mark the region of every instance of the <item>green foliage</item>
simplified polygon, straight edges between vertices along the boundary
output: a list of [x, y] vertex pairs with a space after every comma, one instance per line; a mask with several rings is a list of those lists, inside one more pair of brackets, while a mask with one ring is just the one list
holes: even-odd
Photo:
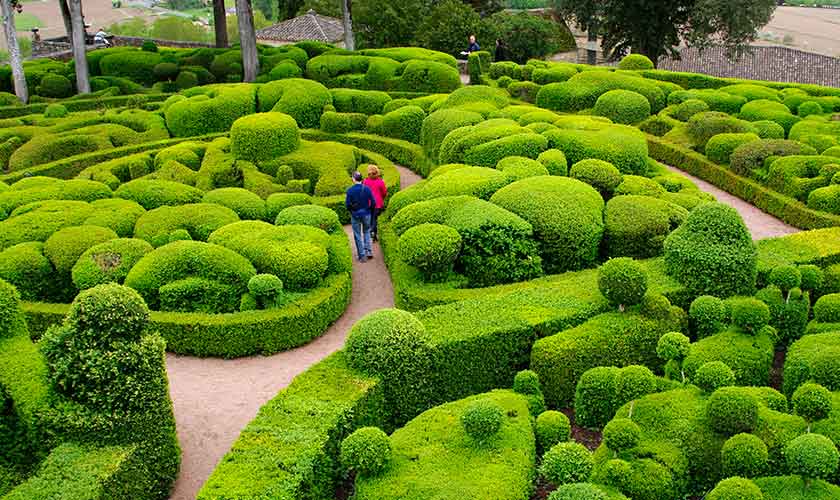
[[835, 475], [838, 465], [838, 451], [833, 442], [825, 436], [818, 434], [805, 434], [789, 442], [785, 448], [784, 453], [789, 470], [794, 473], [801, 475], [805, 480], [816, 479], [827, 479]]
[[770, 310], [766, 304], [754, 298], [739, 298], [728, 301], [728, 305], [731, 315], [733, 324], [742, 329], [745, 333], [755, 334], [770, 322]]
[[92, 246], [85, 251], [72, 268], [72, 276], [73, 284], [80, 290], [85, 290], [101, 284], [110, 283], [122, 284], [130, 269], [146, 254], [152, 251], [153, 247], [145, 241], [138, 239], [127, 239], [114, 239]]
[[549, 175], [564, 176], [568, 174], [568, 163], [566, 158], [562, 151], [555, 149], [550, 149], [541, 153], [536, 159], [545, 166], [548, 171]]
[[840, 323], [840, 293], [835, 293], [833, 294], [829, 294], [819, 298], [814, 305], [814, 320], [825, 323]]
[[276, 226], [291, 225], [304, 225], [318, 228], [328, 233], [332, 233], [341, 230], [341, 225], [338, 216], [334, 211], [326, 207], [314, 205], [301, 205], [286, 208], [279, 212], [274, 222]]
[[780, 266], [773, 269], [768, 277], [768, 283], [777, 286], [786, 295], [791, 289], [799, 287], [802, 283], [802, 275], [797, 267], [790, 265], [785, 266]]
[[[202, 89], [203, 93], [192, 95], [188, 99], [177, 101], [168, 106], [164, 112], [167, 127], [174, 137], [190, 137], [199, 135], [229, 131], [236, 120], [243, 116], [254, 113], [256, 105], [255, 90], [253, 86], [244, 84], [240, 86], [220, 86], [216, 88]], [[262, 89], [272, 84], [266, 84]]]
[[622, 58], [617, 67], [622, 70], [649, 70], [654, 69], [654, 64], [649, 58], [641, 54], [630, 54]]
[[761, 489], [754, 483], [748, 479], [737, 477], [730, 477], [719, 482], [717, 486], [706, 496], [707, 500], [762, 500], [764, 496]]
[[567, 416], [561, 412], [552, 410], [548, 410], [537, 416], [535, 426], [535, 432], [537, 444], [539, 450], [547, 451], [558, 443], [569, 441], [571, 434], [571, 425]]
[[598, 284], [599, 290], [610, 303], [618, 306], [621, 311], [624, 307], [639, 304], [647, 291], [647, 278], [643, 270], [632, 258], [615, 258], [608, 261], [599, 268]]
[[[592, 130], [573, 128], [562, 128], [558, 130], [547, 130], [542, 134], [549, 139], [549, 147], [562, 150], [566, 156], [570, 166], [587, 159], [597, 159], [612, 163], [622, 174], [644, 175], [648, 169], [647, 145], [644, 134], [634, 128], [612, 125], [592, 121], [591, 126]], [[564, 125], [561, 120], [557, 124]]]
[[503, 423], [504, 416], [500, 407], [496, 404], [490, 401], [484, 400], [478, 400], [469, 405], [465, 410], [461, 417], [461, 422], [467, 434], [479, 443], [486, 442], [498, 433]]
[[[541, 59], [556, 53], [574, 49], [575, 43], [571, 32], [564, 23], [523, 12], [513, 14], [506, 12], [499, 12], [490, 17], [489, 21], [496, 37], [504, 41], [506, 46], [505, 55], [509, 59], [518, 63], [523, 64], [530, 59]], [[488, 38], [486, 43], [491, 43]]]
[[705, 152], [708, 158], [712, 161], [719, 164], [729, 164], [732, 154], [742, 145], [750, 143], [759, 140], [759, 136], [752, 133], [721, 133], [710, 138], [705, 147]]
[[47, 118], [60, 118], [64, 117], [68, 114], [68, 110], [64, 105], [56, 103], [48, 105], [43, 115]]
[[606, 117], [616, 123], [625, 124], [636, 124], [648, 118], [651, 112], [650, 103], [644, 96], [635, 92], [627, 90], [611, 90], [601, 95], [597, 100], [593, 109], [593, 114]]
[[382, 131], [385, 136], [396, 138], [419, 144], [421, 141], [421, 131], [426, 115], [422, 108], [412, 105], [408, 105], [387, 113], [383, 116]]
[[832, 395], [826, 388], [818, 384], [811, 383], [807, 383], [798, 387], [794, 392], [791, 401], [794, 412], [809, 422], [814, 422], [826, 418], [832, 410]]
[[726, 387], [735, 385], [736, 381], [734, 373], [730, 367], [721, 361], [712, 361], [702, 364], [696, 371], [692, 382], [699, 387], [706, 393], [710, 394], [722, 387]]
[[667, 237], [663, 246], [667, 271], [684, 285], [692, 294], [700, 295], [706, 294], [724, 296], [747, 293], [753, 291], [756, 275], [755, 248], [748, 230], [735, 210], [725, 205], [714, 203], [700, 205], [692, 211], [684, 223]]
[[574, 164], [569, 173], [570, 177], [580, 180], [594, 187], [606, 199], [611, 197], [614, 190], [622, 183], [622, 176], [619, 170], [614, 166], [608, 162], [602, 160], [592, 159], [587, 160], [582, 160]]
[[520, 216], [533, 226], [535, 235], [541, 246], [541, 252], [547, 271], [555, 272], [586, 267], [594, 263], [603, 232], [603, 222], [602, 217], [603, 201], [596, 191], [589, 186], [577, 180], [554, 176], [543, 176], [523, 179], [500, 189], [490, 198], [492, 202]]
[[627, 90], [643, 95], [650, 103], [650, 113], [657, 113], [665, 107], [666, 97], [664, 93], [656, 84], [644, 79], [629, 75], [603, 71], [585, 71], [573, 76], [565, 82], [548, 84], [543, 86], [537, 95], [536, 104], [540, 107], [554, 111], [575, 112], [594, 107], [599, 97], [610, 90]]
[[235, 188], [234, 187], [217, 189], [207, 192], [202, 199], [202, 203], [215, 204], [223, 206], [232, 210], [243, 220], [260, 220], [266, 218], [266, 202], [262, 200], [259, 196], [249, 191], [242, 188]]
[[656, 347], [657, 355], [664, 360], [673, 360], [680, 361], [688, 355], [690, 350], [690, 339], [679, 332], [669, 332], [660, 337]]
[[748, 478], [763, 476], [768, 470], [768, 453], [766, 444], [758, 437], [752, 434], [741, 433], [729, 438], [724, 444], [721, 450], [721, 463], [723, 475], [727, 477], [737, 476]]
[[603, 429], [603, 436], [604, 444], [611, 450], [615, 452], [620, 452], [634, 448], [639, 444], [641, 432], [638, 425], [628, 418], [617, 418], [610, 421]]
[[750, 123], [733, 117], [724, 113], [711, 111], [695, 114], [688, 121], [685, 128], [685, 132], [695, 146], [701, 151], [706, 147], [708, 142], [715, 136], [721, 134], [742, 134], [754, 132]]
[[711, 394], [708, 401], [706, 414], [713, 429], [722, 434], [731, 436], [739, 433], [752, 431], [756, 426], [758, 415], [758, 403], [755, 397], [750, 394], [740, 390], [736, 387], [722, 387]]
[[[665, 237], [688, 217], [688, 211], [670, 202], [653, 198], [649, 196], [621, 195], [610, 199], [607, 203], [605, 213], [605, 238], [606, 254], [611, 257], [628, 257], [645, 258], [660, 255]], [[623, 182], [620, 186], [627, 186]], [[593, 162], [598, 160], [587, 160]]]
[[103, 56], [98, 63], [103, 76], [108, 76], [123, 77], [146, 86], [150, 86], [157, 80], [154, 71], [155, 66], [161, 62], [161, 56], [155, 52], [122, 50]]
[[362, 427], [355, 431], [341, 442], [340, 461], [346, 469], [354, 471], [363, 476], [374, 476], [383, 471], [391, 460], [392, 453], [389, 438], [381, 429], [374, 427]]
[[51, 235], [44, 244], [44, 255], [48, 257], [56, 270], [61, 276], [68, 276], [79, 258], [88, 249], [98, 244], [117, 238], [117, 234], [112, 229], [89, 225], [83, 225], [64, 228]]
[[399, 238], [399, 254], [401, 259], [410, 265], [416, 267], [423, 273], [427, 280], [433, 281], [445, 277], [457, 258], [462, 246], [462, 237], [454, 228], [438, 224], [430, 224], [426, 223], [415, 226], [409, 229]]
[[572, 483], [584, 482], [589, 478], [593, 467], [593, 459], [591, 453], [581, 444], [574, 442], [564, 442], [557, 444], [545, 453], [539, 472], [547, 481], [556, 486]]
[[259, 104], [259, 111], [264, 112], [273, 111], [287, 114], [295, 119], [299, 128], [317, 128], [320, 122], [320, 118], [325, 106], [332, 103], [332, 97], [328, 89], [316, 81], [295, 78], [291, 78], [262, 84], [257, 91], [257, 96]]
[[39, 95], [52, 98], [65, 98], [71, 96], [73, 93], [73, 84], [67, 77], [56, 74], [48, 73], [41, 79], [40, 84], [36, 90]]
[[237, 158], [254, 162], [272, 159], [294, 151], [299, 143], [299, 133], [295, 119], [284, 113], [259, 113], [240, 118], [234, 122], [230, 130], [231, 144], [231, 151]]
[[796, 141], [790, 141], [781, 139], [764, 139], [759, 141], [755, 141], [740, 145], [730, 156], [730, 169], [736, 174], [749, 177], [753, 176], [755, 171], [763, 169], [766, 160], [772, 157], [790, 156], [803, 154], [807, 154], [811, 148]]
[[206, 241], [212, 232], [228, 224], [239, 221], [234, 211], [221, 205], [203, 203], [174, 206], [163, 206], [144, 213], [136, 222], [134, 236], [147, 241], [157, 248], [174, 240], [173, 235], [176, 231], [182, 231], [180, 239], [193, 239], [199, 241]]

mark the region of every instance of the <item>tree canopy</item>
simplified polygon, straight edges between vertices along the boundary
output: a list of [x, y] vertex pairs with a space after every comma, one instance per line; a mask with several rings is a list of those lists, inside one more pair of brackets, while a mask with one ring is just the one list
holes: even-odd
[[556, 10], [566, 18], [573, 17], [582, 28], [595, 27], [601, 37], [604, 51], [615, 58], [631, 51], [646, 55], [655, 63], [663, 54], [678, 57], [678, 48], [681, 43], [702, 49], [714, 45], [723, 45], [733, 56], [742, 53], [756, 36], [757, 30], [768, 23], [776, 7], [776, 0], [599, 0], [587, 2], [576, 0], [552, 0]]

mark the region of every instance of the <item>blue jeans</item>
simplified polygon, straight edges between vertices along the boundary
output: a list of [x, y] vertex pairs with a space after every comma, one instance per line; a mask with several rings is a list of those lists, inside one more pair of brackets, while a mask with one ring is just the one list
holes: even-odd
[[370, 229], [371, 231], [371, 217], [368, 213], [368, 215], [357, 217], [351, 215], [351, 224], [358, 256], [359, 260], [366, 260], [367, 256], [373, 256]]

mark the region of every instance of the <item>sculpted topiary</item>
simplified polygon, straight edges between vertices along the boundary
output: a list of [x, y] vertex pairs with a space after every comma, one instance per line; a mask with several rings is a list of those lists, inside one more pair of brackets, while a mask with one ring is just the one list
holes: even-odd
[[740, 216], [734, 208], [718, 203], [708, 203], [695, 208], [684, 223], [667, 237], [664, 244], [664, 254], [667, 273], [675, 278], [692, 294], [725, 297], [733, 295], [751, 295], [754, 290], [756, 277], [756, 249], [749, 232]]

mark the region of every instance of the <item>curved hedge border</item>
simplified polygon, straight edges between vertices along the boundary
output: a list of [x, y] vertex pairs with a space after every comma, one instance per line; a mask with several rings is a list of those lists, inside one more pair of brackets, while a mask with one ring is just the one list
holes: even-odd
[[[62, 99], [60, 104], [64, 105], [68, 112], [72, 112], [114, 108], [125, 106], [139, 97], [143, 99], [145, 103], [162, 102], [173, 94], [160, 93], [162, 94], [142, 94], [84, 99]], [[13, 118], [35, 114], [43, 113], [51, 103], [47, 102], [17, 106], [6, 106], [0, 107], [0, 119]]]
[[425, 154], [421, 146], [403, 140], [362, 133], [353, 132], [342, 134], [334, 134], [312, 129], [301, 130], [301, 137], [306, 140], [317, 141], [334, 141], [352, 145], [378, 153], [397, 163], [406, 167], [418, 174], [425, 177], [434, 169], [435, 165]]
[[801, 202], [763, 186], [759, 183], [739, 176], [726, 168], [710, 161], [701, 154], [651, 135], [647, 135], [649, 155], [656, 160], [676, 167], [702, 179], [776, 217], [791, 225], [801, 229], [813, 229], [840, 226], [840, 217], [811, 209]]
[[63, 159], [22, 170], [18, 170], [0, 177], [0, 181], [10, 184], [30, 176], [45, 176], [63, 179], [70, 179], [75, 177], [84, 169], [95, 164], [137, 153], [154, 153], [170, 146], [189, 141], [210, 141], [216, 138], [226, 136], [225, 132], [206, 135], [182, 138], [176, 138], [131, 145], [72, 156]]
[[[342, 315], [349, 303], [351, 292], [351, 278], [348, 272], [327, 277], [323, 285], [297, 300], [278, 309], [240, 312], [229, 314], [184, 313], [151, 311], [151, 323], [167, 342], [167, 350], [174, 353], [204, 357], [208, 356], [231, 358], [255, 354], [271, 354], [302, 345], [323, 334], [330, 325]], [[70, 305], [27, 302], [22, 302], [21, 306], [29, 327], [30, 334], [36, 339], [50, 326], [61, 322], [69, 309]]]

